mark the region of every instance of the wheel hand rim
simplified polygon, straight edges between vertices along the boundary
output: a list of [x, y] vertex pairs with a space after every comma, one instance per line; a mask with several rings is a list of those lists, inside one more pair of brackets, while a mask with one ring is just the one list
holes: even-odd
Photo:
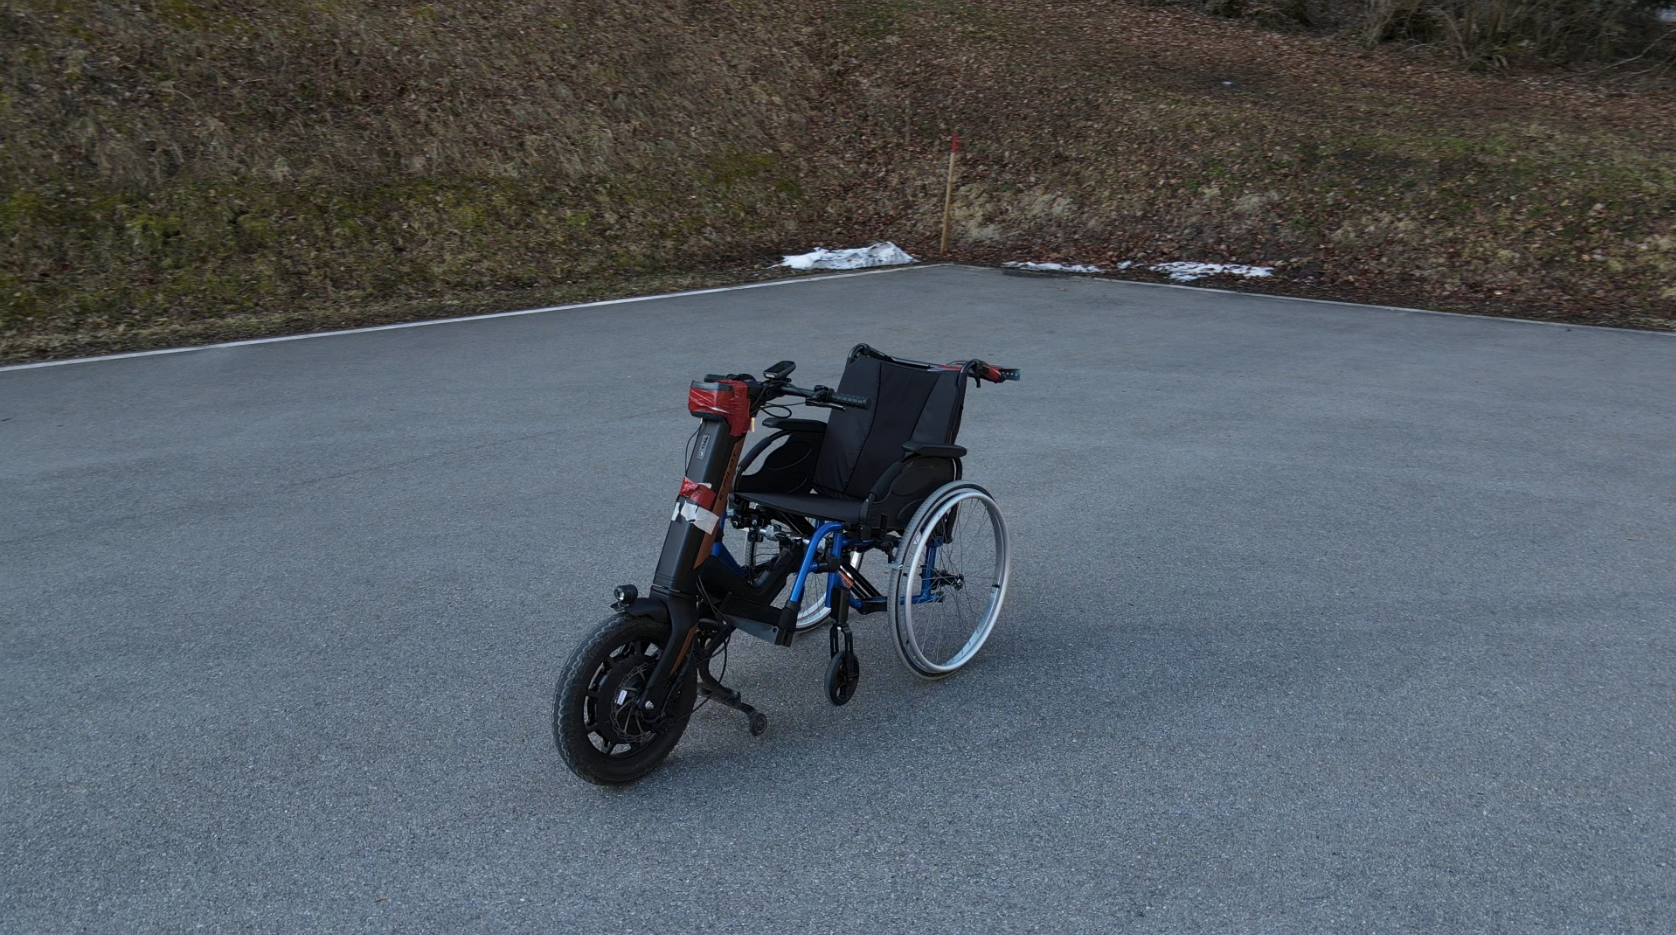
[[[980, 650], [995, 626], [1004, 597], [1009, 570], [1005, 529], [994, 501], [981, 488], [971, 487], [960, 490], [934, 506], [933, 510], [912, 532], [916, 533], [911, 554], [899, 565], [892, 598], [906, 625], [900, 628], [899, 638], [910, 666], [925, 675], [945, 675], [962, 667]], [[973, 501], [982, 506], [994, 552], [990, 575], [983, 576], [963, 570], [964, 541], [972, 538], [972, 533], [945, 538], [916, 534], [919, 529], [937, 529], [960, 504]], [[986, 576], [991, 580], [989, 587], [980, 589], [984, 596], [982, 614], [956, 651], [944, 661], [935, 661], [926, 644], [932, 621], [927, 619], [930, 605], [954, 605], [959, 615], [971, 620], [970, 606], [979, 603], [975, 598], [969, 601], [968, 584], [976, 591]], [[928, 552], [935, 540], [939, 542], [929, 578], [925, 574]], [[936, 599], [926, 601], [915, 600], [923, 592], [936, 591]], [[949, 526], [950, 533], [961, 527], [958, 513]], [[985, 532], [980, 523], [973, 533]]]

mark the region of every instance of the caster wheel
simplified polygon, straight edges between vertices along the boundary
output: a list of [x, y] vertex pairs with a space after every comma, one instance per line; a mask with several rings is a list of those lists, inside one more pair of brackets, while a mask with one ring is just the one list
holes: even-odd
[[768, 720], [766, 716], [760, 712], [753, 712], [749, 718], [749, 731], [752, 737], [759, 736], [765, 733], [768, 727]]
[[854, 695], [859, 679], [860, 668], [858, 659], [853, 651], [846, 649], [833, 656], [827, 675], [826, 685], [829, 699], [834, 706], [841, 706], [847, 703]]

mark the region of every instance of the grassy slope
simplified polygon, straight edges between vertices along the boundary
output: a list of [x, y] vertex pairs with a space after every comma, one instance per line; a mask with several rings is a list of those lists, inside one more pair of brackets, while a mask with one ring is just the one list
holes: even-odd
[[957, 201], [957, 246], [966, 258], [1223, 259], [1281, 264], [1275, 289], [1649, 327], [1676, 321], [1676, 99], [1664, 91], [1612, 96], [1578, 85], [1470, 75], [1331, 40], [1285, 35], [1180, 11], [1113, 2], [874, 0], [834, 4], [745, 0], [404, 5], [369, 2], [270, 3], [169, 0], [123, 8], [70, 0], [10, 0], [0, 20], [5, 69], [0, 87], [0, 355], [27, 358], [384, 320], [710, 282], [749, 274], [778, 248], [890, 237], [925, 252], [938, 225], [942, 136], [959, 127], [970, 149]]
[[787, 238], [801, 193], [788, 159], [809, 102], [778, 96], [810, 82], [801, 57], [776, 50], [780, 36], [733, 7], [683, 11], [684, 4], [506, 2], [491, 4], [160, 2], [127, 8], [67, 0], [13, 3], [2, 20], [5, 67], [0, 233], [10, 247], [0, 272], [10, 342], [45, 348], [57, 334], [120, 344], [117, 328], [156, 335], [226, 316], [299, 318], [303, 311], [469, 295], [486, 290], [557, 289], [595, 279], [655, 277], [737, 260]]
[[[1669, 95], [1611, 96], [1558, 84], [1469, 75], [1327, 40], [1277, 34], [1179, 11], [1114, 7], [1109, 3], [991, 1], [981, 5], [885, 4], [852, 43], [855, 80], [894, 91], [871, 127], [839, 145], [870, 149], [883, 178], [909, 178], [912, 161], [894, 158], [891, 124], [930, 111], [966, 129], [973, 151], [961, 205], [966, 248], [987, 257], [1018, 256], [1026, 245], [1084, 259], [1223, 259], [1286, 263], [1293, 285], [1440, 305], [1657, 325], [1676, 314], [1676, 157], [1676, 100]], [[917, 228], [929, 228], [935, 178], [896, 191], [897, 202], [924, 206]]]

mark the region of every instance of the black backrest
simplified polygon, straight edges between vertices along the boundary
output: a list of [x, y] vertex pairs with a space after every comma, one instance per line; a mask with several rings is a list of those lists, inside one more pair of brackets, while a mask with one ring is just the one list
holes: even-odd
[[964, 400], [964, 380], [961, 371], [892, 359], [863, 345], [853, 350], [838, 388], [841, 393], [865, 396], [873, 401], [871, 408], [834, 411], [830, 418], [814, 473], [815, 486], [822, 492], [864, 498], [885, 470], [903, 458], [902, 444], [910, 440], [942, 444], [954, 444], [959, 429]]

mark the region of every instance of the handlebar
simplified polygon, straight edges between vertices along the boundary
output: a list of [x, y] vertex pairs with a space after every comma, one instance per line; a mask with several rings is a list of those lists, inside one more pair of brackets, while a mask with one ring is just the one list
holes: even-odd
[[[827, 408], [845, 408], [870, 409], [872, 401], [865, 397], [840, 393], [829, 387], [817, 385], [812, 388], [795, 387], [789, 383], [789, 376], [796, 367], [792, 361], [780, 361], [765, 371], [765, 378], [759, 385], [761, 389], [756, 396], [759, 405], [782, 396], [796, 396], [806, 400], [806, 405]], [[997, 383], [1020, 380], [1020, 368], [1001, 368], [982, 360], [973, 359], [944, 365], [922, 364], [928, 368], [942, 370], [957, 370], [979, 382], [985, 381]], [[755, 382], [753, 378], [744, 377]]]
[[829, 387], [818, 385], [808, 389], [784, 384], [777, 387], [778, 395], [789, 395], [804, 398], [807, 405], [819, 407], [835, 407], [869, 409], [872, 401], [865, 397], [848, 394], [838, 393]]
[[865, 397], [839, 393], [829, 387], [818, 385], [808, 389], [790, 385], [789, 377], [796, 367], [793, 361], [783, 360], [764, 370], [764, 380], [758, 383], [747, 374], [742, 377], [760, 387], [753, 395], [759, 406], [782, 396], [796, 396], [806, 400], [806, 405], [828, 408], [856, 408], [865, 410], [871, 408], [871, 400]]

